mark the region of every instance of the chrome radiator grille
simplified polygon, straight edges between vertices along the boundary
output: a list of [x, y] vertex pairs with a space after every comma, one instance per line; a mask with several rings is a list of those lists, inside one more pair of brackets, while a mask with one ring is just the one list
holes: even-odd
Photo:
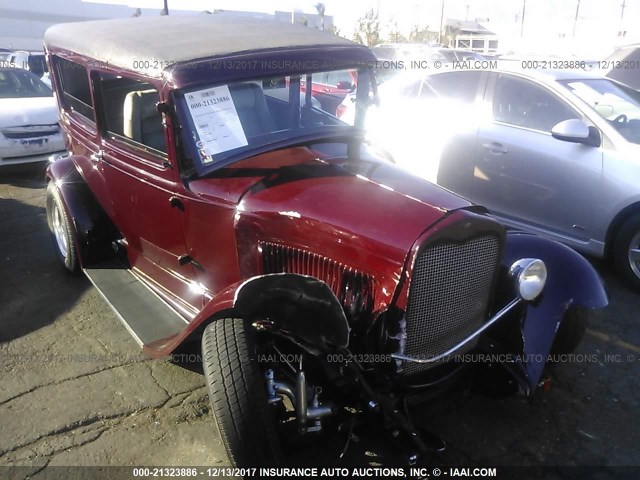
[[[500, 254], [500, 239], [494, 236], [486, 235], [460, 244], [452, 243], [440, 243], [426, 248], [419, 255], [415, 263], [410, 287], [407, 314], [407, 335], [405, 355], [421, 358], [430, 358], [444, 352], [465, 338], [482, 324], [485, 318]], [[421, 372], [435, 365], [403, 362], [403, 374], [409, 374]]]

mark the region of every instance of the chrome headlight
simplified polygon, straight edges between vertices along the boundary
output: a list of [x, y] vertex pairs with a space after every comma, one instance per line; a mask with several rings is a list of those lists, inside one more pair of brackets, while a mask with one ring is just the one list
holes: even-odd
[[539, 296], [544, 288], [547, 277], [547, 271], [545, 263], [541, 259], [528, 258], [517, 260], [510, 268], [509, 273], [515, 281], [518, 294], [523, 300], [528, 301], [533, 300]]

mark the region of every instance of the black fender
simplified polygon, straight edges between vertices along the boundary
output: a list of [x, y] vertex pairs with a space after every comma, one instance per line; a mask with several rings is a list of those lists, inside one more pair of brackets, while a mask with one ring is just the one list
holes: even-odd
[[246, 280], [235, 293], [234, 310], [244, 319], [269, 319], [276, 328], [286, 334], [323, 350], [333, 347], [346, 347], [349, 342], [350, 328], [344, 311], [339, 301], [327, 284], [313, 277], [296, 274], [281, 273], [263, 275]]
[[116, 236], [116, 229], [102, 208], [99, 204], [80, 173], [72, 157], [66, 157], [48, 164], [46, 172], [46, 180], [54, 186], [63, 200], [64, 207], [74, 226], [74, 234], [77, 242], [80, 265], [83, 267], [113, 256], [111, 248], [111, 242]]
[[608, 296], [601, 278], [590, 263], [580, 254], [563, 244], [530, 234], [511, 230], [507, 235], [503, 259], [503, 278], [501, 288], [507, 280], [506, 271], [516, 260], [523, 258], [539, 258], [545, 262], [548, 274], [546, 285], [540, 297], [533, 302], [526, 304], [520, 327], [523, 345], [522, 365], [531, 391], [539, 382], [557, 331], [569, 307], [575, 305], [590, 309], [605, 307], [608, 303]]

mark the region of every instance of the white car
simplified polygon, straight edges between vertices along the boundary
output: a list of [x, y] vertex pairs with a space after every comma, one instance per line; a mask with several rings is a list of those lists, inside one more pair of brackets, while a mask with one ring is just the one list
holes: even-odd
[[57, 106], [51, 90], [29, 71], [16, 68], [0, 68], [0, 166], [5, 165], [44, 161], [54, 154], [66, 154], [65, 146], [60, 127]]

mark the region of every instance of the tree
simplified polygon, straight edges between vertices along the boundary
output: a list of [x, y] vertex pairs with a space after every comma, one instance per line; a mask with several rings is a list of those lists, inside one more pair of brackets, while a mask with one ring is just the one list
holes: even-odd
[[320, 18], [321, 22], [321, 30], [325, 30], [325, 7], [324, 3], [318, 3], [314, 6]]
[[337, 36], [342, 36], [342, 34], [340, 28], [339, 28], [332, 24], [330, 32]]
[[438, 37], [438, 32], [430, 31], [428, 26], [423, 28], [417, 25], [414, 25], [411, 30], [409, 37], [409, 41], [413, 43], [426, 43], [433, 42], [437, 41]]
[[389, 34], [389, 41], [396, 43], [405, 43], [409, 40], [400, 32], [398, 26], [397, 21], [393, 20], [389, 25], [388, 29], [390, 33]]
[[372, 8], [364, 14], [365, 15], [357, 20], [357, 26], [354, 32], [353, 40], [357, 42], [370, 47], [380, 43], [381, 38], [380, 35], [380, 23], [378, 15]]

